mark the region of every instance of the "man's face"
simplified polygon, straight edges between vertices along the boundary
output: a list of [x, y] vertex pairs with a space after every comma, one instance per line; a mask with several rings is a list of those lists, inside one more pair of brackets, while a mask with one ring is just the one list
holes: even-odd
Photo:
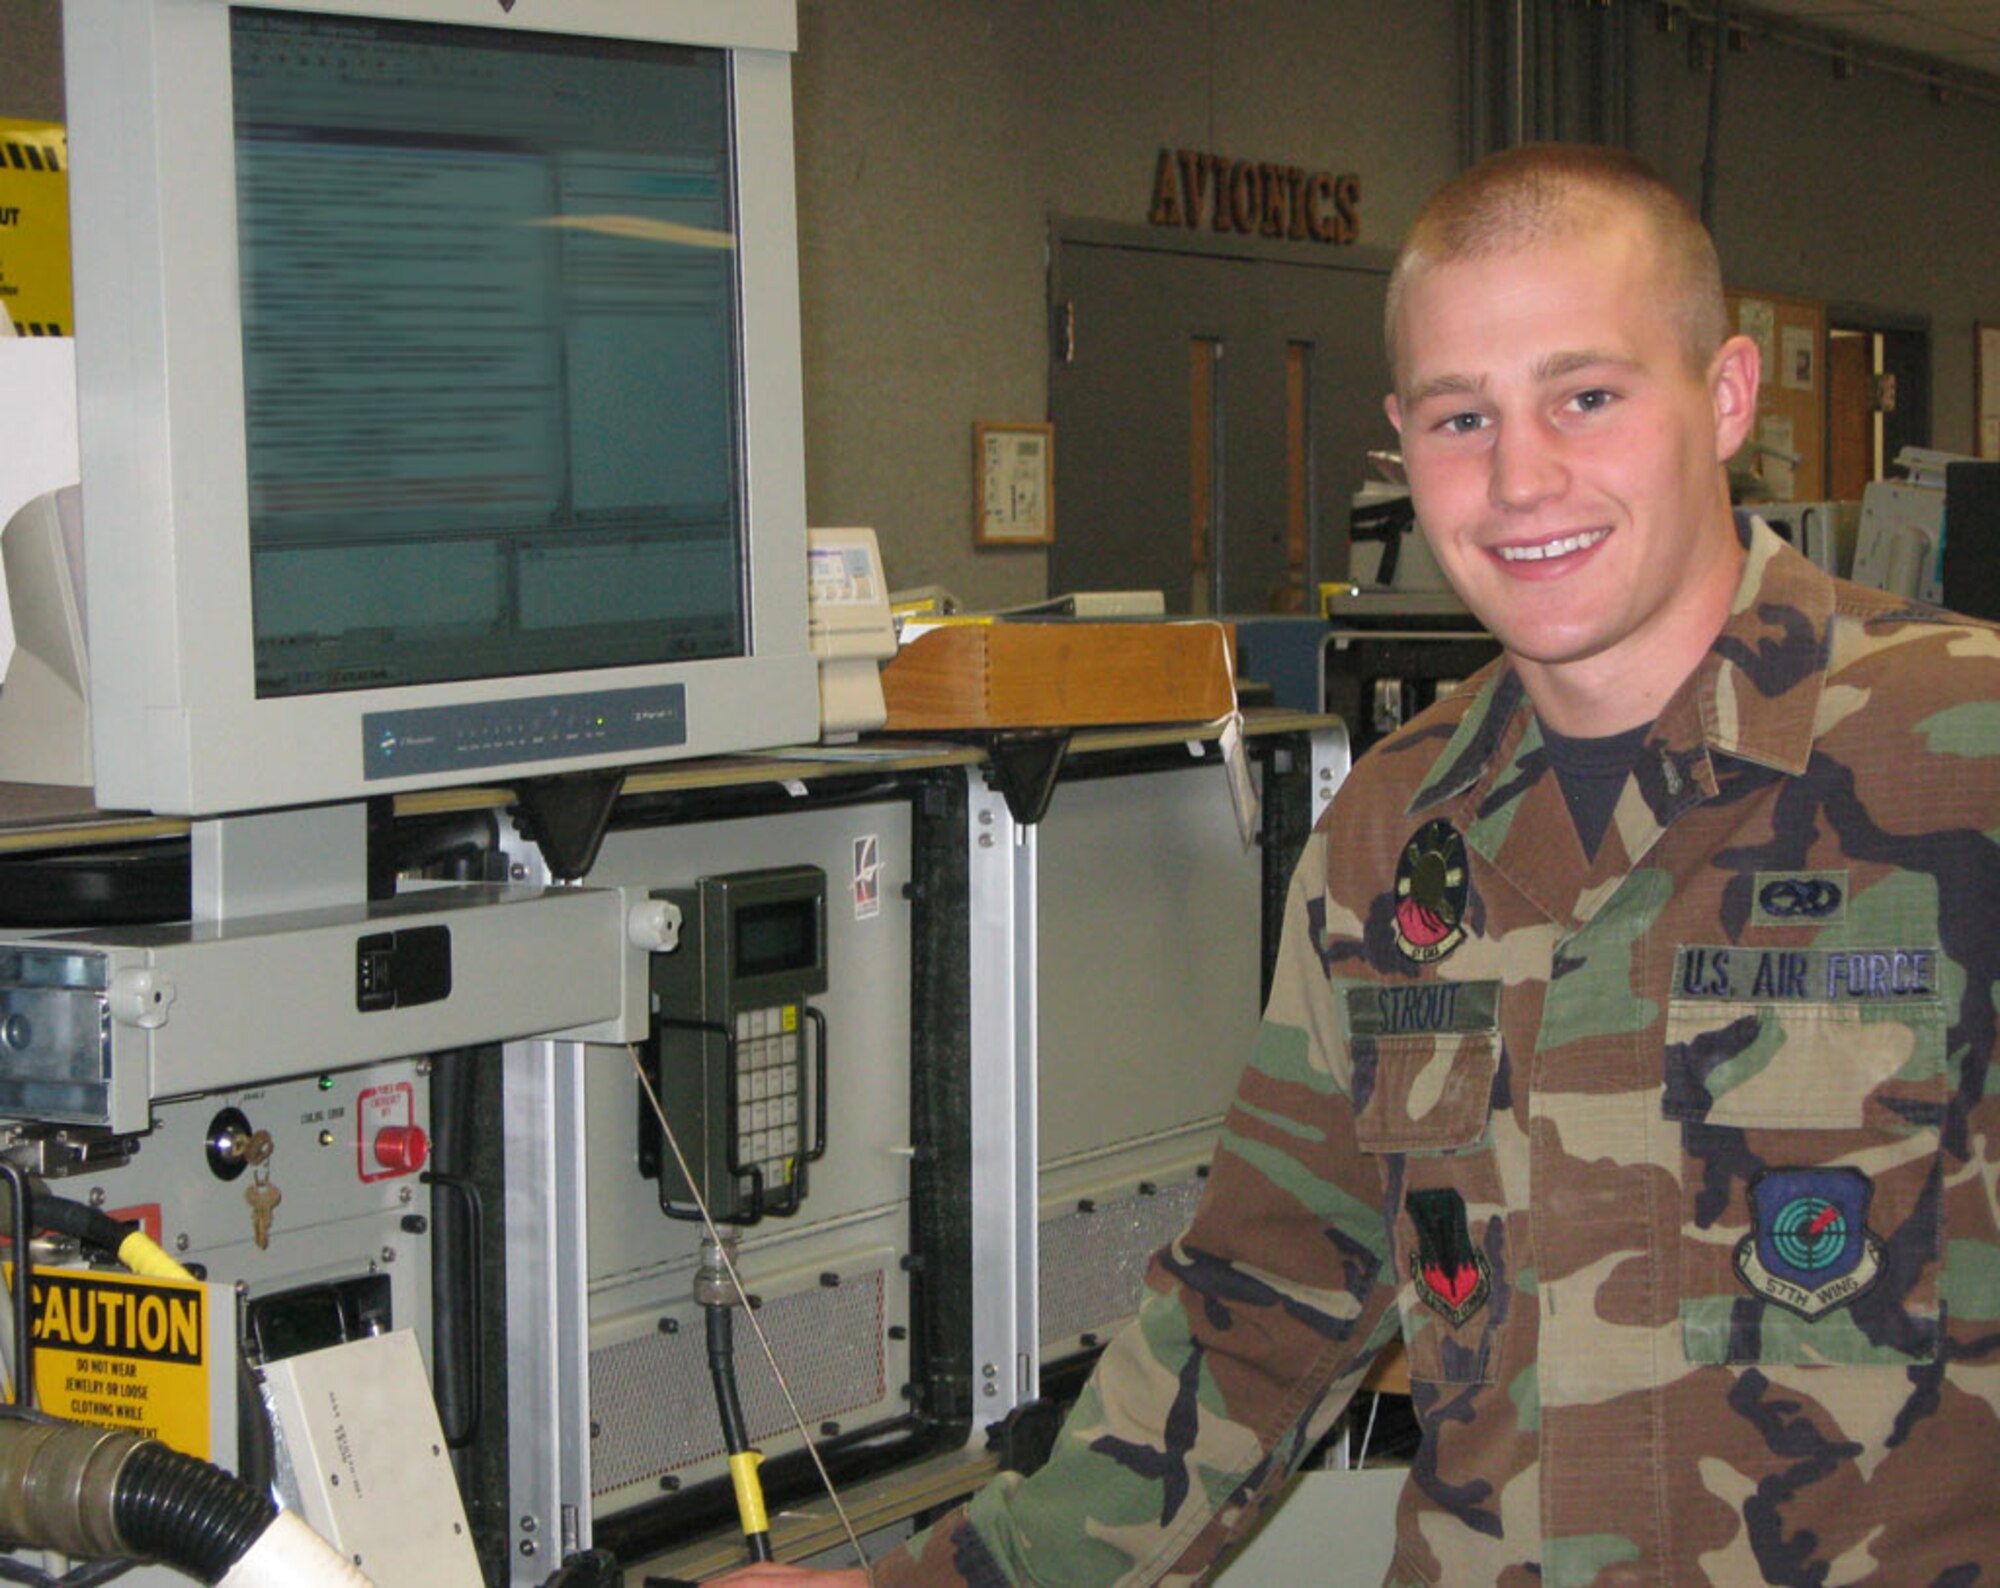
[[1647, 720], [1698, 661], [1726, 617], [1740, 567], [1721, 462], [1739, 446], [1754, 414], [1758, 354], [1753, 343], [1732, 337], [1704, 370], [1693, 367], [1657, 243], [1644, 223], [1620, 208], [1594, 228], [1495, 257], [1442, 264], [1414, 275], [1401, 301], [1399, 389], [1386, 406], [1397, 428], [1417, 514], [1437, 561], [1460, 595], [1513, 656], [1537, 704], [1557, 727], [1573, 733], [1611, 732]]

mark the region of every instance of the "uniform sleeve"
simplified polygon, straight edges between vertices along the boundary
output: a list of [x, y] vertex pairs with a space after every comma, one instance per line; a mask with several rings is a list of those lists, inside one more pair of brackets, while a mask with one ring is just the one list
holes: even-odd
[[876, 1587], [1025, 1584], [1088, 1588], [1191, 1578], [1274, 1499], [1297, 1463], [1338, 1416], [1376, 1352], [1398, 1329], [1378, 1169], [1355, 1146], [1346, 1057], [1321, 951], [1326, 929], [1324, 840], [1315, 834], [1292, 881], [1271, 999], [1228, 1117], [1200, 1209], [1184, 1236], [1153, 1257], [1141, 1314], [1110, 1345], [1060, 1433], [1049, 1463], [1031, 1478], [1004, 1475], [935, 1527], [875, 1566]]

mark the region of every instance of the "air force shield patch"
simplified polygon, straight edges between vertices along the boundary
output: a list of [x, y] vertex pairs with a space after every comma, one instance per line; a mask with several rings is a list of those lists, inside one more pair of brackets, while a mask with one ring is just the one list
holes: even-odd
[[1750, 1186], [1751, 1233], [1735, 1248], [1734, 1265], [1739, 1276], [1750, 1290], [1810, 1321], [1854, 1300], [1876, 1283], [1882, 1269], [1882, 1243], [1864, 1224], [1873, 1186], [1861, 1171], [1847, 1168], [1768, 1171]]

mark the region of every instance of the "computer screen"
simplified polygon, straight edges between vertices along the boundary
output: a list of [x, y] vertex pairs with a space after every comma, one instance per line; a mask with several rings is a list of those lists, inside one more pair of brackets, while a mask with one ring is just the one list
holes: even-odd
[[816, 683], [806, 635], [802, 439], [789, 103], [790, 4], [604, 0], [477, 6], [464, 1], [72, 0], [65, 17], [71, 116], [82, 460], [98, 804], [202, 814], [793, 742], [816, 734]]
[[239, 9], [231, 18], [253, 612], [260, 696], [744, 653], [745, 639], [735, 236], [726, 51]]

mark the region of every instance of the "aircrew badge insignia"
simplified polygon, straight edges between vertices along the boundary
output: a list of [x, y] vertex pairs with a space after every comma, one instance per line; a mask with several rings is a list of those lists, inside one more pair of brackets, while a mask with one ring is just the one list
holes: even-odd
[[1864, 1224], [1873, 1186], [1860, 1170], [1837, 1168], [1770, 1171], [1758, 1177], [1750, 1187], [1751, 1234], [1738, 1244], [1734, 1257], [1736, 1271], [1748, 1289], [1811, 1321], [1867, 1292], [1881, 1275], [1883, 1244]]
[[1491, 1291], [1489, 1266], [1471, 1239], [1464, 1198], [1456, 1189], [1411, 1190], [1405, 1200], [1417, 1233], [1417, 1251], [1412, 1262], [1412, 1279], [1418, 1298], [1454, 1327], [1462, 1325], [1486, 1303]]
[[1809, 871], [1805, 872], [1759, 872], [1755, 877], [1753, 924], [1760, 926], [1783, 926], [1804, 922], [1823, 923], [1844, 920], [1848, 873], [1841, 871]]
[[1425, 965], [1443, 959], [1465, 939], [1464, 917], [1468, 898], [1468, 863], [1464, 839], [1448, 821], [1436, 819], [1426, 823], [1407, 843], [1398, 861], [1395, 884], [1394, 931], [1397, 946], [1406, 959]]

